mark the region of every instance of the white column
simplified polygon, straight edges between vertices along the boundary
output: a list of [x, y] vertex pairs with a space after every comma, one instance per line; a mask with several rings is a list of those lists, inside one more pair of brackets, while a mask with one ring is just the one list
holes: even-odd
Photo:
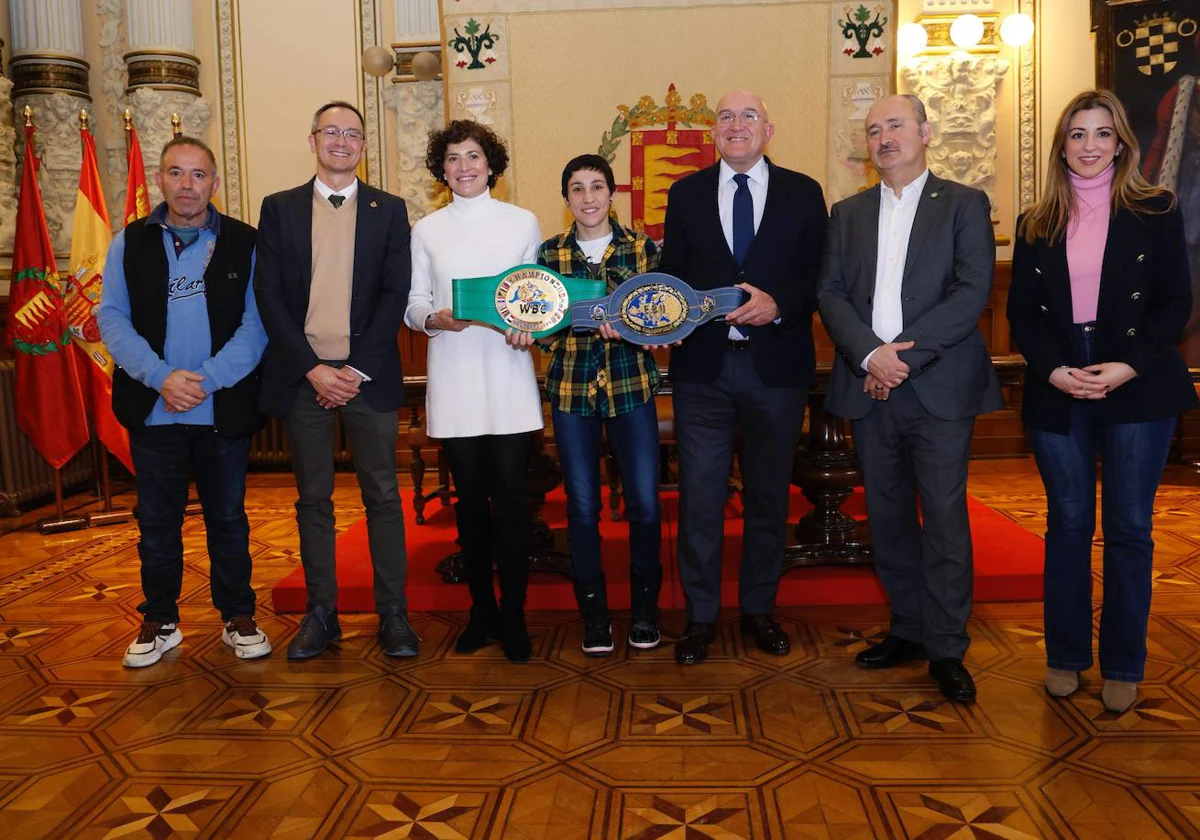
[[199, 85], [199, 61], [195, 54], [191, 0], [126, 0], [126, 52], [124, 56], [128, 75], [124, 105], [131, 110], [143, 153], [151, 204], [162, 200], [153, 177], [162, 147], [173, 137], [171, 117], [178, 113], [185, 136], [203, 137], [207, 132], [212, 113], [211, 105], [201, 97]]
[[[27, 105], [33, 109], [38, 154], [42, 163], [40, 182], [47, 224], [56, 253], [68, 254], [80, 162], [78, 111], [91, 106], [88, 82], [88, 63], [84, 61], [80, 0], [11, 0], [9, 5], [13, 54], [8, 66], [12, 82], [12, 110], [19, 114]], [[0, 214], [0, 230], [4, 227], [7, 214], [15, 211], [15, 183], [12, 202]], [[16, 158], [24, 155], [24, 142], [17, 142]]]
[[397, 44], [436, 44], [441, 40], [439, 8], [437, 0], [395, 0]]

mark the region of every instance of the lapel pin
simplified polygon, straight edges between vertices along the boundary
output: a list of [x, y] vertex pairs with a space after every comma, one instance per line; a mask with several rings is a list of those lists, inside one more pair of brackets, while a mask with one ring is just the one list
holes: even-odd
[[370, 207], [373, 208], [377, 208], [378, 206], [378, 202], [374, 200], [370, 202]]
[[929, 194], [931, 199], [936, 199], [939, 195], [940, 194], [936, 191]]

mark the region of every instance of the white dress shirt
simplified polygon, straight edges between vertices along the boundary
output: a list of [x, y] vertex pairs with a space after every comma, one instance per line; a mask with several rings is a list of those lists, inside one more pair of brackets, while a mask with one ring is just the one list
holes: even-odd
[[[737, 187], [734, 177], [737, 173], [722, 159], [719, 165], [718, 188], [718, 210], [724, 236], [731, 253], [733, 253], [733, 202]], [[753, 205], [753, 225], [756, 234], [763, 216], [767, 194], [769, 175], [769, 168], [764, 157], [760, 157], [757, 163], [746, 172]], [[729, 338], [733, 340], [744, 340], [747, 336], [736, 327], [729, 327]]]
[[[903, 330], [902, 285], [911, 234], [917, 207], [930, 172], [927, 168], [921, 175], [902, 188], [900, 197], [883, 182], [880, 186], [880, 207], [878, 227], [876, 272], [872, 310], [872, 330], [884, 342], [892, 342]], [[866, 370], [873, 351], [862, 361], [862, 368]]]

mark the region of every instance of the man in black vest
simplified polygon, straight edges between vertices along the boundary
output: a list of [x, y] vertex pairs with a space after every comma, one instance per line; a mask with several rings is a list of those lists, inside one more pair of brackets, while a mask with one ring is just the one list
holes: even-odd
[[741, 429], [744, 525], [739, 581], [740, 628], [763, 651], [780, 656], [790, 652], [789, 638], [772, 616], [783, 562], [790, 476], [815, 365], [811, 325], [827, 215], [821, 188], [811, 177], [773, 165], [763, 151], [774, 130], [762, 99], [749, 91], [732, 91], [719, 100], [713, 137], [721, 162], [676, 182], [669, 191], [660, 268], [701, 290], [738, 284], [749, 296], [744, 304], [725, 318], [703, 326], [671, 351], [670, 367], [680, 467], [679, 571], [687, 601], [688, 624], [674, 651], [678, 664], [702, 663], [714, 639], [722, 589], [723, 520], [736, 429]]
[[143, 625], [122, 660], [127, 667], [148, 667], [181, 642], [178, 605], [183, 573], [182, 527], [190, 477], [194, 475], [205, 518], [212, 598], [225, 623], [222, 638], [242, 660], [269, 655], [272, 644], [254, 622], [255, 596], [250, 583], [249, 526], [244, 505], [250, 438], [263, 424], [259, 411], [260, 363], [267, 341], [251, 287], [255, 263], [256, 230], [216, 211], [209, 201], [219, 184], [213, 152], [200, 140], [179, 136], [164, 146], [155, 180], [165, 199], [146, 219], [131, 222], [113, 239], [104, 269], [104, 288], [96, 316], [104, 340], [117, 366], [113, 378], [113, 409], [118, 420], [129, 429], [138, 494]]

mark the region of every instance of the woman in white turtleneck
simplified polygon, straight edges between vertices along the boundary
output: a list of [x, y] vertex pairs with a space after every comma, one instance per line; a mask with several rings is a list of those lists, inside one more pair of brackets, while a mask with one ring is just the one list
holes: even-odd
[[[529, 349], [510, 346], [502, 332], [492, 328], [452, 318], [452, 279], [497, 275], [516, 265], [533, 262], [542, 237], [534, 214], [491, 197], [490, 190], [507, 166], [508, 154], [501, 139], [485, 125], [458, 119], [430, 136], [425, 165], [433, 176], [452, 190], [452, 203], [417, 222], [412, 231], [412, 283], [405, 316], [407, 325], [428, 335], [426, 425], [429, 436], [440, 439], [458, 497], [455, 510], [472, 602], [470, 622], [455, 644], [457, 653], [471, 653], [488, 644], [489, 638], [501, 640], [506, 656], [517, 663], [527, 661], [532, 651], [523, 612], [528, 573], [529, 518], [523, 485], [534, 432], [543, 427], [540, 393]], [[502, 601], [496, 604], [492, 575], [493, 557], [499, 573]]]

